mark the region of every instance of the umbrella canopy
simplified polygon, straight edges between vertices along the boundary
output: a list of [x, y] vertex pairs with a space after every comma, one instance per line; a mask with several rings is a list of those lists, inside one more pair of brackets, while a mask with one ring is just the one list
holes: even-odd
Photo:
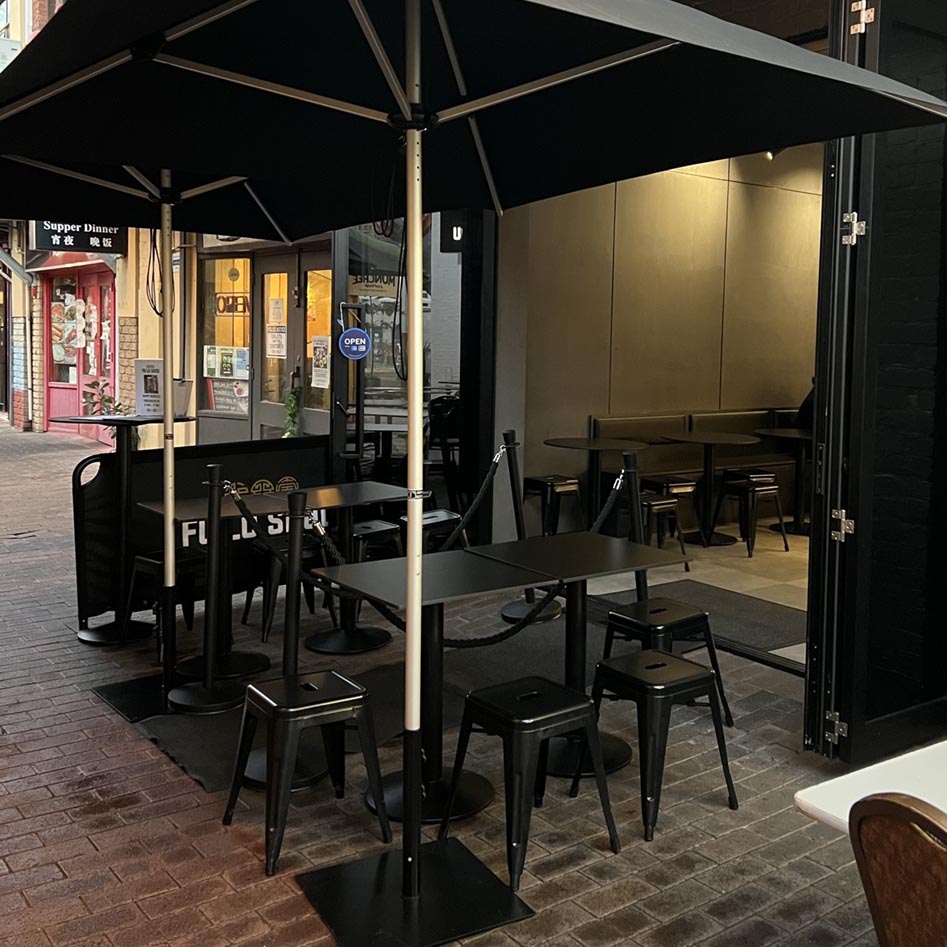
[[[0, 77], [0, 154], [16, 154], [29, 141], [29, 156], [96, 174], [109, 167], [128, 185], [119, 163], [133, 163], [155, 182], [160, 167], [172, 168], [175, 189], [227, 175], [247, 176], [279, 232], [246, 194], [230, 189], [179, 206], [176, 226], [290, 240], [387, 215], [390, 184], [395, 181], [395, 213], [403, 213], [402, 144], [385, 119], [403, 123], [404, 17], [400, 2], [361, 0], [300, 4], [291, 0], [178, 0], [147, 4], [116, 0], [71, 0]], [[424, 208], [507, 207], [632, 176], [739, 154], [939, 120], [947, 113], [944, 103], [899, 83], [737, 26], [668, 0], [425, 0], [421, 8], [422, 110], [430, 117], [425, 138]], [[157, 207], [135, 208], [122, 194], [97, 192], [91, 216], [103, 222], [156, 223]], [[105, 103], [120, 120], [107, 135], [84, 128], [67, 138], [50, 130], [72, 128], [89, 101]], [[0, 212], [12, 216], [37, 216], [36, 188], [3, 188]], [[71, 212], [67, 193], [58, 190], [43, 205], [62, 217]], [[365, 24], [389, 68], [381, 69], [366, 36]], [[5, 180], [19, 180], [5, 161], [0, 164]], [[85, 215], [78, 190], [74, 214]]]

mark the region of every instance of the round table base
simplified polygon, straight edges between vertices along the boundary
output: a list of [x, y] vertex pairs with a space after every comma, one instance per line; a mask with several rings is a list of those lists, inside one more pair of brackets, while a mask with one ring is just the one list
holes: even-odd
[[[593, 777], [594, 773], [583, 737], [578, 733], [550, 739], [547, 775], [572, 779], [574, 775], [580, 753], [584, 754], [584, 762], [581, 773], [582, 777]], [[602, 732], [600, 739], [606, 773], [614, 772], [628, 765], [633, 757], [630, 745], [622, 739]]]
[[[254, 652], [232, 651], [227, 654], [219, 656], [214, 677], [221, 680], [233, 680], [250, 676], [268, 670], [271, 666], [270, 660], [266, 655]], [[202, 679], [204, 672], [204, 655], [198, 655], [179, 661], [175, 670], [182, 676], [195, 679]]]
[[[810, 523], [796, 523], [792, 522], [785, 525], [785, 531], [788, 535], [805, 536], [810, 536]], [[779, 523], [770, 526], [769, 530], [780, 533]]]
[[[508, 603], [502, 607], [500, 614], [504, 621], [514, 624], [525, 618], [537, 603], [530, 603], [523, 599]], [[533, 623], [540, 623], [558, 620], [562, 614], [561, 605], [555, 600], [551, 600], [538, 614], [533, 620]]]
[[168, 705], [174, 711], [192, 714], [211, 714], [220, 713], [238, 707], [244, 703], [246, 686], [237, 681], [217, 681], [208, 689], [200, 682], [194, 682], [182, 685], [171, 690], [168, 695]]
[[155, 624], [141, 621], [131, 620], [127, 624], [124, 636], [120, 625], [115, 621], [92, 628], [80, 629], [77, 633], [77, 638], [81, 643], [97, 646], [112, 646], [130, 642], [145, 640], [155, 634]]
[[310, 651], [322, 654], [358, 654], [373, 651], [388, 643], [393, 636], [384, 628], [368, 626], [359, 626], [350, 630], [338, 628], [331, 631], [312, 635], [305, 639], [304, 646]]
[[[493, 800], [495, 793], [493, 785], [483, 776], [464, 770], [461, 777], [456, 798], [451, 811], [451, 820], [467, 818], [486, 808]], [[421, 814], [422, 824], [439, 824], [446, 810], [450, 792], [450, 777], [446, 776], [435, 782], [425, 784]], [[403, 796], [404, 792], [403, 773], [397, 772], [383, 777], [383, 791], [389, 819], [399, 822], [403, 821], [404, 807]], [[372, 811], [376, 811], [373, 797], [370, 791], [365, 794], [365, 802]]]
[[711, 546], [729, 546], [734, 544], [738, 541], [736, 537], [718, 532], [712, 533], [710, 537], [709, 542], [705, 542], [703, 536], [699, 531], [684, 533], [684, 539], [686, 543], [694, 545]]
[[[265, 748], [261, 747], [251, 751], [244, 773], [242, 785], [247, 788], [254, 790], [265, 790], [267, 769], [266, 752]], [[328, 770], [324, 768], [313, 768], [309, 765], [308, 761], [300, 756], [296, 762], [293, 783], [291, 788], [293, 792], [310, 787], [328, 775]]]

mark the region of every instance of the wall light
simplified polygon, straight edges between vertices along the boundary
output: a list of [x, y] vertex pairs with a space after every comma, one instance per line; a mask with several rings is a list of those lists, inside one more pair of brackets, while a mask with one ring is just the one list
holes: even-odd
[[764, 154], [767, 160], [772, 161], [780, 154], [786, 149], [780, 148], [780, 149], [767, 150]]

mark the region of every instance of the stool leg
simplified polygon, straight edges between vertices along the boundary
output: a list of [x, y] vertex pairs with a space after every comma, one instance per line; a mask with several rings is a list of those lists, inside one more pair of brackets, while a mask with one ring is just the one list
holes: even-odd
[[558, 492], [550, 487], [549, 518], [549, 530], [548, 534], [553, 535], [558, 534], [558, 527], [560, 519], [561, 503], [561, 498]]
[[643, 504], [642, 515], [643, 540], [645, 545], [651, 545], [653, 525], [651, 511], [649, 507]]
[[308, 610], [310, 614], [314, 614], [315, 610], [315, 600], [314, 589], [312, 585], [306, 582], [302, 582], [302, 592], [307, 605]]
[[299, 732], [298, 727], [291, 723], [282, 725], [272, 720], [268, 728], [267, 741], [267, 767], [265, 813], [266, 829], [265, 848], [266, 876], [275, 874], [285, 829], [297, 753]]
[[450, 792], [438, 833], [438, 839], [444, 839], [448, 833], [449, 822], [459, 783], [462, 772], [472, 726], [472, 719], [469, 709], [465, 706], [460, 727], [457, 748], [451, 782]]
[[[578, 759], [569, 791], [570, 798], [577, 798], [581, 779], [586, 755], [588, 751], [588, 744], [586, 743]], [[600, 708], [604, 689], [597, 676], [595, 677], [591, 697], [594, 709], [594, 719], [597, 725], [600, 715]]]
[[[711, 534], [716, 530], [719, 520], [726, 493], [722, 486], [718, 495], [713, 515], [711, 527]], [[705, 540], [709, 541], [710, 537], [705, 537]]]
[[716, 684], [719, 694], [725, 717], [726, 725], [731, 728], [735, 725], [725, 693], [722, 676], [720, 671], [715, 643], [713, 636], [708, 623], [704, 631], [704, 640], [708, 653], [710, 662], [716, 678]]
[[393, 839], [384, 798], [380, 767], [378, 757], [372, 710], [367, 695], [356, 717], [361, 746], [371, 792], [376, 804], [376, 811], [384, 842], [388, 843]]
[[551, 491], [549, 487], [543, 487], [540, 493], [541, 513], [541, 531], [544, 536], [550, 534], [549, 523], [549, 513], [550, 497]]
[[269, 559], [267, 575], [264, 586], [264, 609], [262, 633], [262, 641], [266, 642], [269, 638], [274, 618], [279, 586], [282, 575], [282, 564], [277, 557], [273, 556]]
[[645, 841], [652, 841], [658, 814], [669, 725], [672, 704], [670, 700], [659, 698], [643, 698], [637, 704], [639, 744], [640, 786], [642, 816]]
[[657, 541], [659, 549], [664, 549], [665, 535], [667, 531], [667, 513], [660, 513], [656, 515], [657, 527]]
[[533, 735], [515, 733], [504, 737], [504, 763], [507, 831], [507, 856], [511, 890], [515, 891], [519, 889], [521, 875], [525, 864], [532, 807], [532, 791], [534, 786], [539, 757], [539, 740]]
[[790, 551], [781, 505], [781, 503], [778, 492], [774, 496], [778, 521], [784, 545], [784, 551], [788, 552]]
[[722, 724], [720, 707], [716, 689], [711, 689], [709, 693], [709, 699], [715, 730], [719, 753], [728, 791], [728, 802], [730, 810], [737, 810], [739, 806], [729, 766], [727, 748]]
[[462, 548], [469, 548], [470, 544], [468, 536], [466, 530], [462, 530], [459, 536], [460, 542]]
[[[133, 569], [131, 580], [129, 584], [129, 592], [126, 602], [125, 615], [121, 631], [121, 637], [123, 641], [126, 637], [128, 624], [131, 620], [132, 610], [134, 599], [135, 581], [138, 574]], [[162, 626], [161, 622], [157, 621], [157, 626], [159, 633]]]
[[757, 528], [758, 510], [758, 498], [754, 490], [748, 492], [746, 520], [747, 522], [746, 539], [748, 558], [752, 558], [755, 544]]
[[607, 781], [597, 725], [595, 719], [589, 719], [585, 726], [585, 735], [594, 769], [598, 791], [609, 836], [611, 849], [614, 854], [619, 854], [621, 850], [621, 845], [610, 804]]
[[537, 765], [533, 803], [536, 808], [542, 807], [544, 799], [547, 777], [548, 758], [549, 746], [549, 740], [547, 739], [541, 742], [539, 750], [539, 755]]
[[242, 784], [244, 773], [251, 750], [257, 726], [257, 718], [244, 707], [242, 721], [229, 797], [223, 818], [223, 824], [228, 825], [232, 823], [233, 815], [239, 795]]
[[398, 557], [402, 557], [405, 555], [404, 546], [400, 533], [393, 539]]
[[345, 775], [344, 748], [345, 742], [344, 723], [340, 722], [321, 725], [321, 730], [330, 777], [335, 793], [336, 798], [344, 798], [345, 790]]
[[615, 634], [612, 624], [609, 622], [606, 628], [606, 633], [603, 651], [602, 660], [608, 660], [610, 657], [612, 652]]
[[244, 608], [240, 621], [240, 625], [247, 625], [252, 605], [255, 590], [255, 586], [251, 586], [246, 592]]
[[[680, 546], [681, 554], [686, 556], [687, 555], [683, 533], [678, 522], [677, 524], [676, 535]], [[685, 561], [684, 564], [684, 571], [690, 573], [690, 567], [689, 562]]]
[[195, 603], [194, 578], [189, 576], [179, 581], [179, 586], [181, 590], [181, 599], [182, 615], [184, 619], [186, 630], [193, 631], [194, 621]]

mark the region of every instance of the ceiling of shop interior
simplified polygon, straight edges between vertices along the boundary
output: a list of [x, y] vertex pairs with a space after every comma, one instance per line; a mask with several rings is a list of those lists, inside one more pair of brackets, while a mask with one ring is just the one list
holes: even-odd
[[794, 0], [788, 3], [783, 0], [677, 0], [685, 4], [726, 20], [782, 38], [804, 37], [813, 34], [827, 31], [830, 12], [830, 0]]

